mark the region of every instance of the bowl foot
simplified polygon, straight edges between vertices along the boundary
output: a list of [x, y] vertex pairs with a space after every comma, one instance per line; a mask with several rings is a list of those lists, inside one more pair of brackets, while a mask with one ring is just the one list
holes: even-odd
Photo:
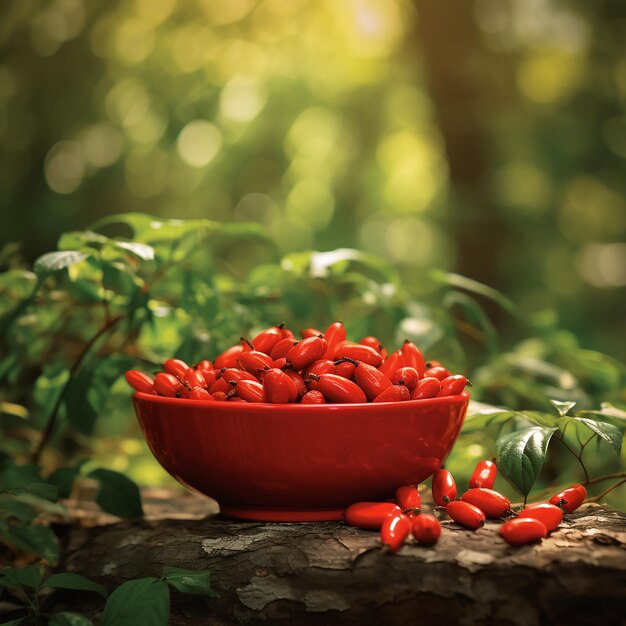
[[220, 511], [223, 516], [238, 519], [254, 521], [277, 522], [306, 522], [329, 521], [343, 520], [343, 508], [335, 509], [314, 509], [306, 510], [270, 509], [242, 508], [226, 506], [220, 506]]

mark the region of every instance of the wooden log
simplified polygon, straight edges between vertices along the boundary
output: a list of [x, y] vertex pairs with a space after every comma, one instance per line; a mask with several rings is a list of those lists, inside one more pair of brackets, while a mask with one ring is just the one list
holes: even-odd
[[[426, 623], [525, 626], [552, 624], [619, 624], [624, 618], [624, 591], [626, 587], [626, 515], [603, 506], [590, 503], [566, 518], [557, 531], [540, 543], [515, 549], [506, 545], [497, 534], [499, 523], [491, 522], [474, 534], [446, 519], [441, 540], [429, 549], [408, 543], [396, 555], [381, 553], [378, 534], [333, 522], [301, 524], [241, 523], [214, 516], [203, 519], [174, 519], [127, 521], [105, 526], [75, 528], [68, 535], [64, 561], [65, 570], [87, 575], [111, 588], [127, 579], [159, 574], [164, 564], [193, 569], [210, 569], [219, 598], [209, 599], [172, 592], [171, 625], [292, 624], [389, 624]], [[56, 609], [83, 603], [83, 611], [98, 614], [86, 596], [60, 596]]]

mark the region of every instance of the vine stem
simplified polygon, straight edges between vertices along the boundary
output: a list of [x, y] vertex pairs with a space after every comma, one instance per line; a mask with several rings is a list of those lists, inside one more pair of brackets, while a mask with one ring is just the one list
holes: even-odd
[[589, 483], [590, 479], [588, 471], [582, 459], [582, 455], [585, 447], [589, 442], [593, 436], [593, 434], [581, 447], [580, 453], [577, 454], [567, 443], [562, 437], [556, 437], [569, 451], [578, 461], [582, 468], [585, 476], [585, 484]]
[[70, 374], [59, 394], [48, 419], [46, 426], [39, 443], [32, 457], [33, 463], [38, 464], [42, 453], [49, 441], [55, 429], [59, 411], [68, 389], [76, 373], [87, 355], [100, 338], [108, 332], [120, 321], [124, 318], [124, 315], [119, 315], [108, 320], [85, 345], [73, 364], [70, 370]]
[[623, 484], [626, 483], [626, 478], [623, 479], [615, 483], [609, 487], [600, 494], [588, 499], [587, 502], [597, 502], [609, 493]]

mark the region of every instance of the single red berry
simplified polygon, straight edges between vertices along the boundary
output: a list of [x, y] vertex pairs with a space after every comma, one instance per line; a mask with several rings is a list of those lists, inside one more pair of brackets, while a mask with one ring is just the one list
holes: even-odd
[[373, 336], [366, 336], [361, 339], [359, 343], [370, 347], [382, 353], [383, 346], [379, 339]]
[[317, 375], [318, 376], [325, 373], [336, 373], [336, 367], [333, 361], [326, 359], [319, 359], [314, 362], [302, 371], [305, 382], [311, 374]]
[[335, 359], [335, 353], [339, 343], [346, 340], [346, 330], [342, 322], [335, 322], [329, 325], [324, 336], [327, 342], [327, 350], [325, 356], [326, 359], [333, 360]]
[[392, 386], [392, 382], [378, 369], [366, 363], [358, 362], [354, 372], [354, 380], [364, 392], [368, 400], [371, 401], [384, 391]]
[[248, 402], [264, 402], [264, 395], [263, 386], [260, 382], [248, 380], [241, 380], [236, 382], [235, 389], [238, 396]]
[[163, 369], [168, 373], [174, 375], [182, 381], [186, 373], [189, 368], [189, 365], [183, 361], [175, 358], [171, 358], [166, 361], [163, 365]]
[[356, 366], [355, 362], [347, 361], [341, 361], [336, 364], [335, 374], [342, 377], [349, 379], [353, 379], [354, 374]]
[[470, 529], [475, 530], [483, 526], [485, 522], [485, 515], [481, 509], [467, 502], [455, 500], [446, 505], [446, 511], [450, 518], [456, 522]]
[[196, 364], [195, 369], [199, 371], [204, 370], [213, 370], [214, 368], [213, 364], [208, 360], [205, 359], [200, 361]]
[[491, 489], [494, 485], [497, 474], [497, 467], [494, 460], [482, 460], [477, 465], [469, 480], [469, 489], [481, 487]]
[[401, 351], [404, 358], [405, 366], [414, 368], [418, 374], [418, 378], [423, 378], [426, 367], [425, 366], [425, 361], [421, 351], [417, 346], [408, 340], [405, 340], [402, 346]]
[[379, 530], [387, 517], [401, 512], [400, 508], [395, 504], [388, 502], [360, 502], [352, 505], [347, 508], [344, 513], [345, 520], [348, 525], [364, 529]]
[[273, 348], [282, 338], [282, 330], [285, 325], [284, 323], [279, 325], [268, 328], [260, 332], [257, 336], [253, 338], [251, 342], [255, 350], [266, 354], [269, 356]]
[[564, 512], [571, 513], [577, 509], [584, 501], [587, 495], [586, 488], [580, 484], [575, 484], [556, 494], [550, 498], [549, 503], [558, 506], [563, 509]]
[[433, 377], [425, 377], [417, 383], [412, 393], [411, 398], [414, 400], [431, 398], [436, 397], [441, 389], [441, 384], [439, 380]]
[[510, 501], [505, 496], [494, 490], [486, 488], [477, 488], [466, 491], [461, 497], [461, 500], [467, 502], [476, 506], [484, 512], [487, 518], [500, 518], [507, 514], [510, 510]]
[[269, 369], [272, 365], [273, 360], [271, 356], [263, 352], [255, 350], [244, 352], [238, 357], [238, 364], [240, 368], [250, 373], [254, 374], [259, 371]]
[[252, 350], [252, 347], [244, 339], [240, 343], [230, 347], [220, 354], [214, 361], [214, 367], [217, 371], [223, 368], [238, 367], [238, 359], [242, 352]]
[[311, 375], [311, 379], [316, 382], [314, 388], [321, 392], [329, 403], [365, 403], [367, 399], [364, 393], [356, 383], [335, 374], [323, 374], [318, 377]]
[[292, 380], [296, 387], [297, 393], [296, 400], [300, 399], [308, 392], [308, 388], [305, 383], [304, 379], [301, 374], [293, 370], [285, 369], [285, 374]]
[[294, 370], [299, 371], [305, 368], [318, 360], [323, 358], [327, 349], [327, 343], [325, 339], [316, 336], [304, 339], [291, 348], [286, 357], [288, 363]]
[[417, 371], [412, 367], [404, 367], [397, 370], [392, 379], [394, 384], [399, 385], [403, 385], [407, 387], [411, 391], [415, 388], [419, 380], [419, 375]]
[[212, 369], [208, 370], [199, 370], [206, 384], [206, 387], [209, 388], [215, 383], [219, 376], [221, 378], [221, 371]]
[[297, 387], [290, 377], [283, 371], [279, 369], [273, 368], [265, 373], [263, 380], [263, 386], [265, 401], [270, 403], [283, 404], [294, 402], [298, 395]]
[[401, 368], [405, 366], [405, 360], [401, 350], [397, 350], [389, 355], [385, 360], [378, 368], [390, 381], [393, 377], [396, 371]]
[[431, 368], [425, 370], [423, 378], [432, 377], [436, 378], [440, 381], [442, 381], [446, 378], [452, 374], [444, 367], [439, 366]]
[[381, 527], [381, 543], [388, 548], [391, 552], [395, 552], [403, 545], [411, 530], [412, 522], [410, 517], [401, 513], [396, 513], [385, 518]]
[[293, 338], [287, 338], [279, 340], [273, 348], [270, 355], [273, 360], [285, 358], [290, 349], [297, 343]]
[[388, 402], [397, 402], [411, 400], [411, 395], [407, 387], [400, 385], [393, 385], [386, 389], [373, 399], [373, 403]]
[[413, 518], [412, 525], [412, 533], [417, 542], [421, 545], [432, 545], [437, 542], [441, 534], [441, 526], [438, 520], [433, 515], [425, 514], [419, 514]]
[[310, 390], [302, 396], [301, 404], [325, 404], [325, 399], [322, 393], [316, 390]]
[[499, 528], [499, 534], [509, 545], [518, 546], [541, 540], [547, 536], [547, 528], [541, 521], [531, 518], [522, 518], [518, 517], [507, 521]]
[[457, 489], [455, 481], [451, 473], [447, 470], [442, 468], [438, 470], [433, 474], [432, 483], [432, 494], [436, 505], [445, 507], [448, 503], [456, 499], [457, 495]]
[[444, 397], [458, 395], [462, 393], [468, 383], [468, 379], [462, 375], [452, 375], [445, 378], [441, 381], [441, 389], [437, 396]]
[[202, 373], [192, 368], [188, 368], [182, 380], [190, 387], [195, 387], [206, 388], [207, 384], [204, 377]]
[[219, 391], [212, 393], [211, 394], [216, 401], [227, 401], [228, 397], [226, 393]]
[[419, 512], [421, 507], [421, 498], [418, 489], [418, 485], [407, 485], [398, 488], [395, 493], [395, 497], [394, 498], [397, 505], [401, 508], [404, 513], [413, 512]]
[[129, 385], [137, 391], [145, 393], [150, 393], [150, 392], [154, 386], [154, 381], [150, 376], [138, 370], [130, 369], [125, 374], [125, 378]]
[[155, 375], [154, 383], [155, 389], [159, 395], [167, 397], [180, 397], [183, 387], [183, 385], [177, 377], [169, 373], [164, 372], [160, 372]]
[[531, 518], [536, 519], [543, 523], [549, 532], [555, 530], [561, 522], [563, 517], [563, 510], [554, 504], [545, 503], [529, 504], [518, 515], [519, 518]]
[[342, 344], [337, 347], [335, 354], [336, 359], [348, 358], [357, 361], [366, 363], [375, 367], [379, 367], [382, 363], [382, 355], [376, 350], [368, 346], [359, 344]]
[[191, 388], [188, 393], [187, 396], [188, 399], [213, 402], [214, 400], [213, 396], [203, 387], [196, 386]]
[[320, 330], [312, 327], [300, 330], [300, 334], [303, 339], [314, 337], [324, 337], [324, 333]]

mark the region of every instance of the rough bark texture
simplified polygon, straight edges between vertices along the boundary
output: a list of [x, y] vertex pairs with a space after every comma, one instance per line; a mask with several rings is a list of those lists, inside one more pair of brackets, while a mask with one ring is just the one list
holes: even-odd
[[[64, 568], [93, 578], [111, 588], [127, 579], [159, 574], [164, 564], [197, 569], [211, 568], [219, 598], [207, 599], [173, 593], [170, 625], [217, 625], [270, 623], [321, 624], [405, 624], [412, 621], [423, 623], [507, 625], [582, 624], [620, 624], [625, 617], [623, 604], [626, 581], [626, 515], [591, 503], [565, 519], [561, 527], [542, 543], [515, 549], [508, 547], [497, 535], [498, 523], [490, 523], [474, 534], [447, 520], [439, 543], [430, 549], [408, 544], [394, 555], [381, 552], [377, 533], [348, 527], [341, 523], [281, 524], [243, 523], [212, 516], [202, 519], [155, 519], [76, 528], [68, 533]], [[87, 596], [70, 598], [74, 611], [78, 600], [88, 612]], [[191, 517], [199, 514], [206, 505], [197, 505]]]

